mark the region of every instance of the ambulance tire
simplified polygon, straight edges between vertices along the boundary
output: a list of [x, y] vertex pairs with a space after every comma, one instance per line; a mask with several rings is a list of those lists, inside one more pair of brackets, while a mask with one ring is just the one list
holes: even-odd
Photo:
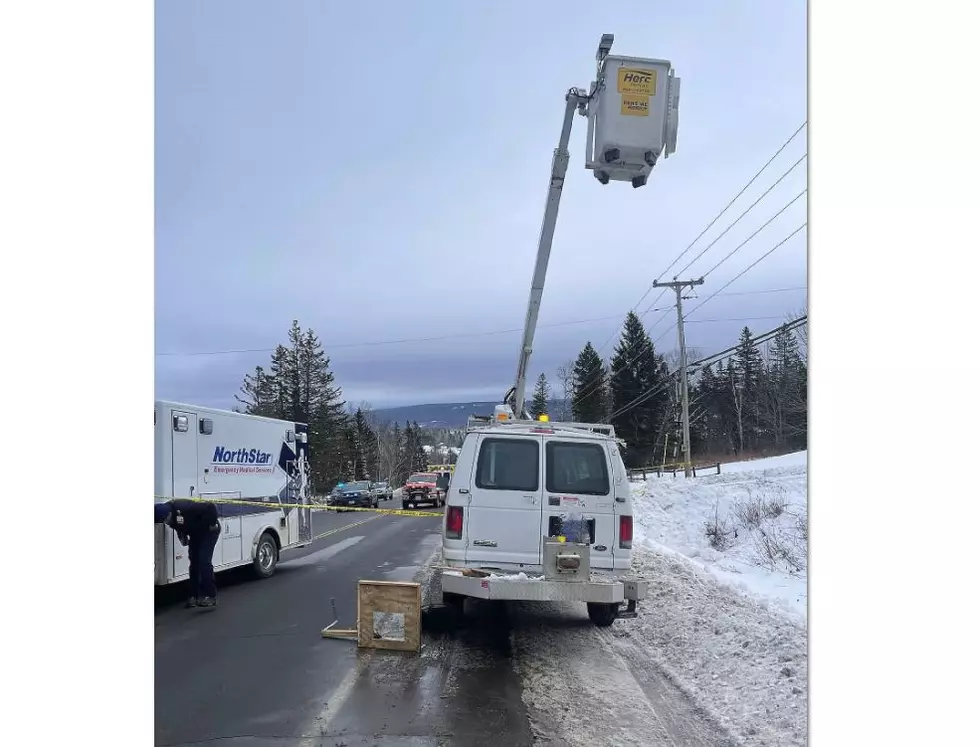
[[588, 613], [589, 617], [596, 626], [601, 627], [608, 627], [617, 619], [618, 615], [619, 605], [614, 603], [613, 604], [601, 603], [587, 603]]
[[257, 545], [255, 557], [253, 561], [253, 568], [259, 579], [265, 579], [274, 575], [279, 559], [278, 545], [272, 533], [267, 531], [262, 534]]

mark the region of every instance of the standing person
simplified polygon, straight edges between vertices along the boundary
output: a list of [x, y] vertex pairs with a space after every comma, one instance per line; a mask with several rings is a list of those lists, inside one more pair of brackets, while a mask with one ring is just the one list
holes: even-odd
[[214, 608], [217, 604], [214, 571], [212, 563], [214, 550], [221, 533], [216, 504], [185, 499], [173, 499], [167, 502], [155, 504], [155, 523], [163, 523], [173, 529], [182, 545], [188, 547], [190, 595], [185, 607]]
[[438, 475], [437, 480], [437, 489], [442, 492], [442, 499], [445, 501], [448, 495], [448, 491], [450, 482], [450, 472], [443, 472]]

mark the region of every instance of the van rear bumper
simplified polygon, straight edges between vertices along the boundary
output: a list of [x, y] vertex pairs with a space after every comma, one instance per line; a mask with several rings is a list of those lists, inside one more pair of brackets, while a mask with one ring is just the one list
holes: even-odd
[[631, 597], [626, 596], [626, 586], [623, 581], [594, 581], [584, 582], [546, 580], [542, 577], [527, 577], [496, 575], [481, 578], [466, 576], [457, 571], [443, 571], [441, 579], [443, 592], [487, 600], [576, 602], [618, 604], [634, 596], [645, 597], [645, 585], [641, 586], [642, 592], [637, 594], [636, 583], [631, 584]]

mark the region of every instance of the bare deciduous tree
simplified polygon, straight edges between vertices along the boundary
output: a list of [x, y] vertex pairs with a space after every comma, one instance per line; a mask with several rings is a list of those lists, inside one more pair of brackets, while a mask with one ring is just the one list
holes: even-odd
[[561, 421], [566, 421], [571, 420], [572, 416], [571, 409], [571, 401], [574, 388], [574, 360], [570, 360], [558, 367], [556, 374], [559, 384], [558, 392], [560, 396], [555, 419]]

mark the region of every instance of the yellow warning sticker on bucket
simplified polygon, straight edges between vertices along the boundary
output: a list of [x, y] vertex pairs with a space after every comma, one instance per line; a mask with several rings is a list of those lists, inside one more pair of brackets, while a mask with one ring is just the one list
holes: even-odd
[[621, 114], [633, 116], [649, 116], [649, 105], [650, 97], [646, 96], [626, 95], [622, 96]]
[[655, 95], [657, 80], [656, 70], [622, 67], [618, 69], [617, 92], [624, 95], [647, 96]]

